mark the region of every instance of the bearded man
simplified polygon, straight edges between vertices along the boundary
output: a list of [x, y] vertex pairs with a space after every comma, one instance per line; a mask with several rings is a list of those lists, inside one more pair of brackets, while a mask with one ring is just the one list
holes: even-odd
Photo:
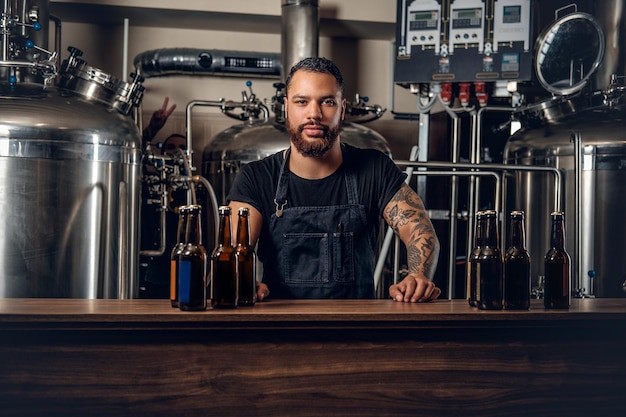
[[332, 61], [324, 58], [306, 58], [292, 67], [286, 80], [285, 114], [287, 130], [290, 136], [290, 148], [261, 160], [244, 165], [235, 180], [227, 199], [235, 214], [241, 206], [249, 209], [250, 237], [252, 246], [258, 243], [258, 259], [263, 263], [263, 278], [257, 285], [258, 301], [268, 297], [293, 299], [356, 298], [375, 298], [374, 268], [381, 217], [393, 228], [407, 248], [409, 274], [400, 282], [389, 287], [389, 296], [397, 302], [425, 302], [437, 298], [441, 292], [432, 281], [438, 259], [439, 243], [421, 199], [405, 182], [405, 176], [389, 157], [377, 150], [356, 148], [340, 142], [341, 125], [345, 115], [344, 81], [340, 71]]

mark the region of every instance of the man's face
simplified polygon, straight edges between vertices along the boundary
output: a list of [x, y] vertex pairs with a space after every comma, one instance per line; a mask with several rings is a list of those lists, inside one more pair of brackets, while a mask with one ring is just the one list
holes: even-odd
[[177, 153], [178, 149], [187, 150], [187, 146], [186, 139], [182, 137], [178, 136], [174, 136], [167, 138], [162, 149], [162, 155], [173, 155]]
[[342, 97], [340, 87], [333, 75], [325, 73], [319, 73], [299, 70], [292, 77], [288, 90], [288, 95], [285, 99], [286, 119], [286, 126], [292, 141], [298, 152], [305, 156], [316, 157], [321, 157], [331, 148], [338, 138], [344, 116], [346, 103]]

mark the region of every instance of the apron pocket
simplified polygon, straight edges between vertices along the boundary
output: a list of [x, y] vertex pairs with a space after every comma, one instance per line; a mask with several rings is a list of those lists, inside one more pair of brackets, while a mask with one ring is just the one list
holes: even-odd
[[293, 234], [283, 234], [283, 246], [282, 250], [283, 254], [282, 265], [286, 284], [314, 284], [327, 283], [329, 280], [329, 265], [330, 267], [328, 233], [293, 233]]
[[350, 282], [354, 282], [355, 278], [354, 273], [354, 258], [353, 256], [354, 232], [347, 232], [345, 233], [333, 233], [333, 264], [332, 262], [333, 279], [337, 282], [345, 283]]

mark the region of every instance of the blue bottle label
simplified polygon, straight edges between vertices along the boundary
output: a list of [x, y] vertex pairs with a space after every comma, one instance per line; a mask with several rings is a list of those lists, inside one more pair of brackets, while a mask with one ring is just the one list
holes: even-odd
[[179, 303], [190, 303], [191, 269], [191, 262], [187, 261], [181, 261], [179, 265], [179, 288], [178, 297]]

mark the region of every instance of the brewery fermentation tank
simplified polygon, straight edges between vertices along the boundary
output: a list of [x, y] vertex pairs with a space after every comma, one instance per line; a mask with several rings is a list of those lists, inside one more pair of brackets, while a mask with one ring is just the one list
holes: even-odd
[[[602, 32], [591, 16], [579, 12], [563, 17], [547, 30], [538, 42], [537, 71], [543, 86], [553, 93], [553, 97], [519, 111], [515, 116], [522, 124], [522, 128], [508, 140], [504, 152], [505, 163], [512, 164], [556, 167], [564, 173], [563, 205], [566, 221], [566, 248], [572, 258], [572, 288], [579, 295], [593, 295], [601, 297], [625, 297], [626, 257], [623, 252], [626, 245], [626, 221], [624, 217], [623, 198], [626, 193], [626, 108], [623, 104], [623, 90], [616, 76], [606, 89], [594, 93], [584, 89], [601, 60], [604, 46]], [[550, 213], [554, 208], [553, 200], [554, 184], [545, 175], [529, 172], [517, 172], [511, 209], [524, 209], [527, 215], [527, 239], [532, 261], [533, 285], [538, 287], [543, 271], [543, 258], [549, 247]]]
[[[613, 107], [597, 106], [580, 110], [552, 121], [542, 128], [524, 129], [510, 139], [505, 150], [506, 163], [521, 165], [535, 165], [556, 167], [564, 172], [564, 206], [566, 219], [566, 248], [572, 257], [573, 277], [578, 275], [574, 267], [578, 261], [582, 262], [582, 274], [575, 289], [584, 289], [588, 295], [592, 290], [597, 297], [626, 297], [623, 284], [626, 279], [626, 257], [623, 252], [626, 245], [626, 220], [624, 216], [623, 198], [626, 194], [626, 108], [622, 106]], [[549, 215], [553, 208], [553, 182], [543, 174], [529, 173], [516, 173], [520, 186], [515, 193], [515, 207], [527, 211], [527, 240], [532, 259], [533, 277], [543, 276], [543, 258], [549, 247]], [[577, 163], [581, 163], [580, 178], [580, 208], [576, 202]], [[581, 143], [580, 162], [576, 156], [577, 147], [571, 135], [575, 132], [580, 135]], [[563, 101], [562, 105], [571, 107], [572, 102]], [[581, 224], [577, 226], [577, 217], [582, 215]], [[581, 241], [579, 246], [576, 237], [578, 231]]]
[[128, 113], [138, 104], [144, 91], [138, 80], [128, 83], [115, 79], [79, 59], [80, 51], [72, 49], [72, 55], [63, 63], [58, 87], [29, 83], [0, 83], [0, 266], [0, 297], [125, 298], [135, 297], [138, 262], [138, 234], [142, 153], [139, 130]]

